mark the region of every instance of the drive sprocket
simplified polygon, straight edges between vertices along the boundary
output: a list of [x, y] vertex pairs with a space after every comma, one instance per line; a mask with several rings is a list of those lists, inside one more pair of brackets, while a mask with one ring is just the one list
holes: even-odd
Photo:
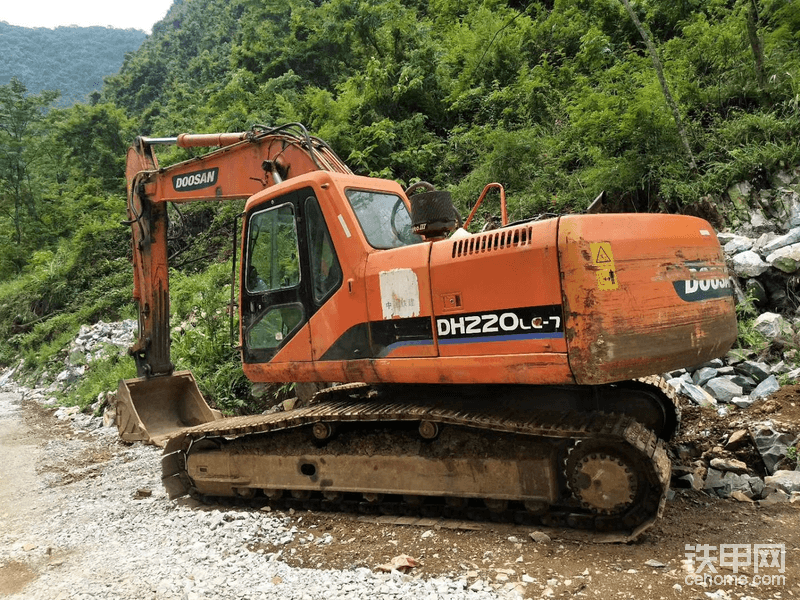
[[566, 472], [569, 486], [576, 499], [580, 501], [583, 508], [600, 515], [620, 515], [640, 501], [648, 482], [642, 480], [643, 469], [647, 468], [637, 450], [617, 443], [598, 440], [586, 440], [578, 443], [571, 451], [567, 459]]

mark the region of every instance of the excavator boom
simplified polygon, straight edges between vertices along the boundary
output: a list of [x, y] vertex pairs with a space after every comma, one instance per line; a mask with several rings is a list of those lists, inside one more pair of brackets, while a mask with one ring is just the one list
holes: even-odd
[[[180, 428], [201, 423], [219, 416], [207, 406], [191, 374], [185, 373], [173, 376], [174, 366], [170, 359], [169, 270], [167, 248], [167, 203], [245, 199], [286, 179], [318, 170], [346, 173], [351, 172], [324, 141], [309, 135], [302, 125], [292, 124], [274, 128], [256, 127], [249, 132], [214, 134], [184, 134], [171, 138], [139, 137], [128, 151], [126, 169], [128, 222], [132, 229], [132, 249], [134, 276], [133, 296], [139, 307], [139, 330], [137, 342], [129, 351], [136, 361], [138, 379], [120, 382], [118, 393], [118, 420], [122, 437], [128, 440], [142, 440], [162, 443], [168, 434]], [[163, 168], [159, 166], [154, 147], [172, 145], [184, 148], [219, 147], [216, 151]], [[157, 382], [147, 383], [151, 378], [158, 378]]]

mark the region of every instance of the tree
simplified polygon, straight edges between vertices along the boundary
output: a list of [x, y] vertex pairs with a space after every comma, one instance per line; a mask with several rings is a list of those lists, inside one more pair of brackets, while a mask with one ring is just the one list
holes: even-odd
[[689, 159], [690, 165], [693, 171], [697, 171], [697, 167], [680, 114], [677, 104], [672, 96], [664, 75], [662, 66], [657, 51], [646, 30], [638, 18], [628, 0], [621, 0], [630, 17], [644, 41], [650, 55], [660, 84], [666, 101], [672, 113], [683, 145]]
[[37, 219], [37, 193], [32, 183], [33, 167], [43, 154], [44, 146], [39, 135], [45, 112], [59, 96], [58, 91], [44, 91], [36, 95], [26, 95], [27, 89], [19, 80], [14, 77], [8, 85], [0, 87], [0, 211], [12, 215], [15, 233], [15, 240], [18, 245], [22, 243], [23, 235], [23, 223], [26, 218]]
[[126, 148], [134, 136], [132, 125], [121, 109], [106, 103], [99, 103], [92, 106], [78, 104], [66, 109], [55, 111], [49, 120], [53, 151], [58, 153], [65, 169], [69, 171], [79, 184], [91, 178], [97, 179], [102, 183], [103, 189], [114, 192], [121, 192], [124, 188], [124, 175]]
[[759, 87], [762, 91], [765, 87], [764, 58], [763, 45], [758, 32], [759, 20], [759, 15], [756, 0], [750, 0], [747, 8], [746, 23], [748, 38], [754, 58], [755, 69], [757, 81]]

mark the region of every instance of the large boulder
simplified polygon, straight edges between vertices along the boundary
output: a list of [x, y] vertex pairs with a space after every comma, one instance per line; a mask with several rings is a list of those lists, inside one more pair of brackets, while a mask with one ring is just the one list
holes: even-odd
[[800, 226], [800, 195], [796, 190], [785, 188], [780, 189], [780, 202], [786, 207], [786, 211], [788, 214], [788, 225], [791, 227], [795, 227]]
[[779, 270], [785, 273], [793, 273], [800, 269], [800, 243], [796, 243], [791, 245], [780, 248], [768, 254], [765, 260], [770, 266]]
[[708, 468], [703, 488], [707, 493], [724, 498], [730, 497], [732, 493], [738, 491], [743, 493], [749, 498], [759, 498], [764, 488], [764, 483], [760, 478], [747, 475], [748, 474], [737, 474], [733, 472], [724, 472], [714, 468]]
[[767, 476], [764, 481], [767, 486], [771, 486], [782, 490], [791, 495], [792, 493], [797, 491], [800, 492], [800, 471], [777, 470], [772, 476]]
[[770, 341], [786, 335], [791, 335], [792, 331], [788, 322], [778, 313], [767, 312], [760, 315], [754, 320], [753, 325], [754, 329]]
[[759, 384], [750, 394], [750, 398], [754, 400], [765, 398], [776, 392], [780, 389], [780, 385], [775, 375], [771, 375]]
[[716, 406], [717, 402], [715, 398], [708, 392], [702, 388], [679, 378], [670, 379], [669, 383], [675, 387], [678, 393], [682, 394], [689, 398], [694, 404], [705, 407]]
[[729, 379], [734, 383], [742, 388], [744, 394], [750, 394], [757, 386], [757, 382], [750, 377], [743, 375], [734, 375]]
[[692, 377], [692, 381], [694, 385], [699, 386], [703, 386], [710, 380], [718, 375], [718, 369], [710, 367], [702, 367], [693, 373]]
[[723, 247], [724, 251], [727, 255], [735, 255], [752, 249], [755, 242], [755, 240], [746, 236], [736, 235], [725, 242]]
[[718, 401], [726, 403], [730, 403], [733, 398], [742, 396], [743, 392], [742, 388], [734, 383], [728, 377], [717, 377], [710, 380], [705, 384], [704, 389]]
[[763, 233], [757, 238], [751, 250], [759, 254], [761, 254], [764, 247], [779, 237], [775, 232], [769, 231], [770, 232]]
[[732, 260], [734, 273], [738, 276], [743, 277], [756, 277], [762, 274], [769, 268], [769, 264], [763, 261], [761, 257], [754, 251], [750, 250], [735, 255]]
[[735, 370], [739, 373], [753, 378], [756, 382], [760, 382], [766, 379], [771, 373], [770, 367], [767, 363], [751, 361], [744, 361], [735, 365]]
[[751, 428], [751, 435], [761, 456], [767, 471], [770, 474], [774, 474], [777, 466], [786, 455], [789, 446], [794, 444], [796, 436], [792, 434], [775, 430], [771, 423], [764, 423], [759, 426]]
[[766, 254], [770, 254], [782, 248], [787, 247], [800, 242], [800, 227], [797, 227], [790, 230], [787, 234], [779, 236], [763, 246], [761, 249], [762, 253]]
[[774, 226], [770, 219], [760, 210], [755, 209], [750, 212], [750, 226], [756, 231], [767, 232], [772, 230]]

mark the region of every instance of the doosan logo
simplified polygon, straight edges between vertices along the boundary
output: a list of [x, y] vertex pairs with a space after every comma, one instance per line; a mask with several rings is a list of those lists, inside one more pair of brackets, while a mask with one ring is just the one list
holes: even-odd
[[705, 292], [710, 290], [714, 290], [727, 288], [731, 285], [729, 279], [706, 279], [704, 280], [685, 280], [685, 295], [693, 294], [699, 291]]
[[[676, 292], [681, 299], [688, 302], [705, 301], [732, 296], [733, 292], [730, 278], [715, 278], [713, 279], [690, 279], [674, 281], [673, 286]], [[707, 271], [707, 269], [690, 269], [693, 273], [697, 273]]]
[[172, 178], [174, 190], [177, 192], [191, 191], [213, 186], [217, 183], [219, 168], [215, 168], [181, 175], [177, 175]]

